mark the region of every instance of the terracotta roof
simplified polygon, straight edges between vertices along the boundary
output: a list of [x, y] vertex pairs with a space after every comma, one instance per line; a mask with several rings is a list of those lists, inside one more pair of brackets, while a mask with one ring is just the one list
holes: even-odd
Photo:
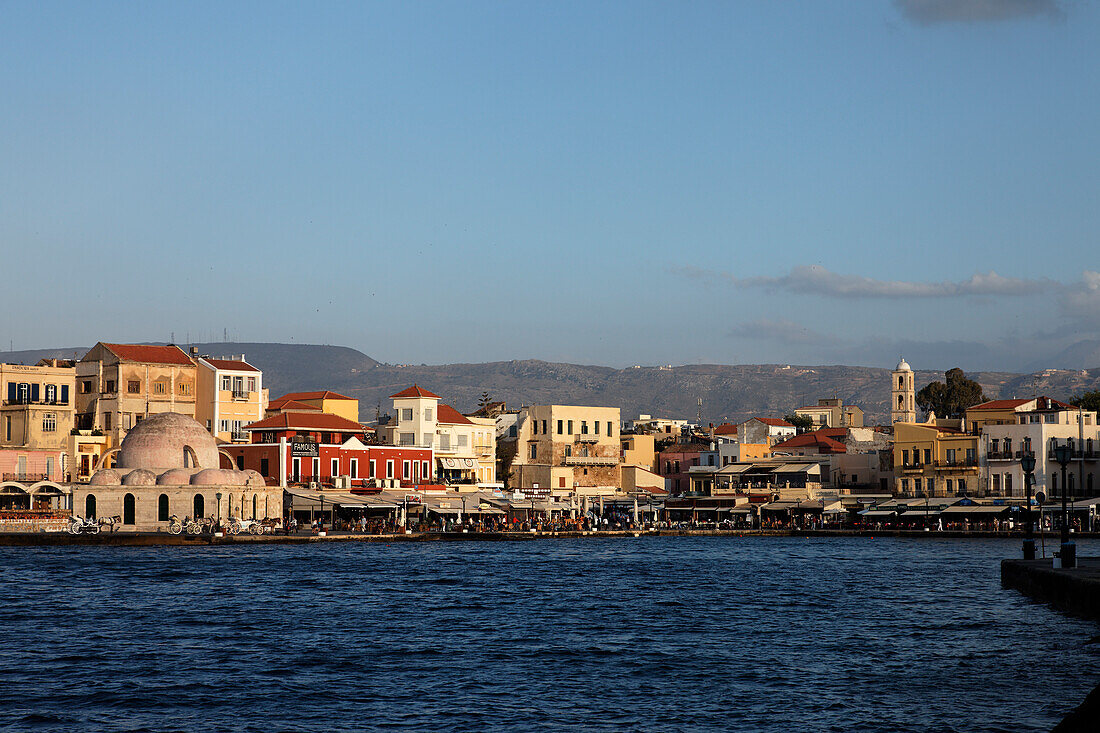
[[290, 412], [272, 416], [245, 426], [244, 430], [269, 430], [298, 429], [363, 433], [365, 429], [358, 423], [330, 413]]
[[798, 435], [775, 445], [772, 450], [776, 451], [793, 448], [807, 448], [816, 447], [821, 454], [847, 453], [846, 446], [823, 433], [825, 431], [815, 431]]
[[794, 427], [792, 424], [782, 419], [776, 418], [767, 418], [755, 417], [754, 419], [770, 426], [785, 427]]
[[281, 397], [268, 403], [267, 410], [295, 410], [320, 411], [321, 408], [286, 397]]
[[413, 386], [391, 396], [390, 399], [409, 398], [431, 398], [440, 399], [439, 396], [421, 388], [415, 384]]
[[464, 416], [452, 407], [441, 403], [437, 405], [437, 422], [451, 424], [473, 424], [472, 421]]
[[290, 398], [295, 400], [318, 399], [329, 399], [352, 400], [353, 398], [329, 390], [287, 393], [278, 399]]
[[1003, 399], [1001, 400], [995, 400], [987, 402], [967, 408], [971, 410], [997, 410], [1014, 409], [1032, 401], [1031, 399]]
[[100, 343], [121, 359], [134, 362], [168, 364], [190, 365], [193, 363], [186, 353], [176, 345], [165, 346]]
[[259, 372], [260, 370], [244, 361], [221, 359], [203, 358], [203, 360], [218, 370], [237, 371], [248, 371]]
[[714, 433], [717, 435], [729, 435], [738, 433], [738, 426], [726, 423], [715, 428]]

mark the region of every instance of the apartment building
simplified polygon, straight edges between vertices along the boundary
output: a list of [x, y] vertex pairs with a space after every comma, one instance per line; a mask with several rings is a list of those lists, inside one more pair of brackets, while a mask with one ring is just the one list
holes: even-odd
[[795, 415], [811, 417], [814, 428], [853, 427], [864, 427], [864, 414], [861, 408], [851, 405], [845, 406], [842, 399], [836, 398], [818, 399], [816, 406], [803, 406], [795, 410]]
[[244, 354], [227, 358], [215, 358], [193, 354], [197, 368], [196, 372], [198, 389], [195, 418], [220, 442], [247, 443], [250, 437], [244, 426], [264, 419], [267, 403], [267, 393], [262, 384], [263, 375], [261, 370], [247, 362]]
[[173, 345], [163, 346], [101, 343], [95, 345], [76, 365], [75, 421], [77, 428], [102, 432], [108, 439], [108, 447], [117, 448], [131, 427], [149, 415], [172, 412], [195, 418], [197, 383], [196, 365], [182, 349]]
[[3, 397], [0, 407], [0, 459], [4, 480], [25, 481], [65, 481], [73, 470], [72, 460], [69, 456], [70, 436], [74, 423], [73, 395], [75, 391], [75, 368], [72, 361], [42, 360], [36, 365], [0, 364], [0, 387]]
[[978, 434], [963, 430], [964, 420], [941, 420], [930, 423], [898, 423], [894, 425], [893, 461], [894, 465], [894, 488], [896, 495], [904, 497], [923, 497], [983, 496], [984, 491], [980, 481], [978, 455], [980, 439]]

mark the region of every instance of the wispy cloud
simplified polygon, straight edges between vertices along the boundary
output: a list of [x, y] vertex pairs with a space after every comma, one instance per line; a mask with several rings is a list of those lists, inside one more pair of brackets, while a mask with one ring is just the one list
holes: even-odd
[[809, 294], [835, 298], [933, 298], [979, 296], [1018, 296], [1033, 295], [1051, 291], [1059, 286], [1057, 282], [1046, 279], [1025, 279], [1004, 277], [993, 271], [975, 274], [963, 281], [922, 282], [880, 280], [863, 276], [835, 273], [821, 266], [795, 266], [787, 275], [775, 277], [755, 277], [741, 278], [728, 273], [710, 273], [694, 268], [681, 268], [678, 272], [682, 275], [698, 278], [717, 277], [743, 288], [759, 288], [771, 291], [783, 291], [795, 294]]
[[1083, 319], [1090, 319], [1094, 324], [1100, 313], [1100, 272], [1085, 270], [1083, 274], [1081, 283], [1072, 287], [1065, 292], [1062, 299], [1062, 308], [1065, 315]]
[[1059, 0], [895, 0], [895, 5], [907, 19], [919, 25], [931, 25], [949, 23], [974, 23], [1004, 21], [1017, 18], [1044, 17], [1055, 19], [1063, 17], [1064, 13]]

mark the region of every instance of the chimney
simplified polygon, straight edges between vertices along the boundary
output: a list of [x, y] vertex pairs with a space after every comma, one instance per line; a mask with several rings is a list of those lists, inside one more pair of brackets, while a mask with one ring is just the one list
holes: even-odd
[[190, 354], [193, 358], [197, 358], [198, 356], [198, 348], [194, 346], [190, 346]]

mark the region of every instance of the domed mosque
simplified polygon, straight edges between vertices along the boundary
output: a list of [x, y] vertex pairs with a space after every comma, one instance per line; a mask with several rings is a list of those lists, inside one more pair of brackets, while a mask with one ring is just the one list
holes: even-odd
[[86, 486], [74, 487], [73, 505], [75, 513], [88, 517], [121, 516], [123, 529], [138, 531], [166, 530], [170, 517], [210, 517], [226, 519], [231, 516], [246, 519], [281, 518], [283, 513], [283, 495], [280, 487], [269, 487], [257, 471], [222, 467], [222, 455], [213, 436], [191, 417], [175, 413], [161, 413], [149, 416], [128, 432], [118, 450], [115, 467], [97, 470]]

